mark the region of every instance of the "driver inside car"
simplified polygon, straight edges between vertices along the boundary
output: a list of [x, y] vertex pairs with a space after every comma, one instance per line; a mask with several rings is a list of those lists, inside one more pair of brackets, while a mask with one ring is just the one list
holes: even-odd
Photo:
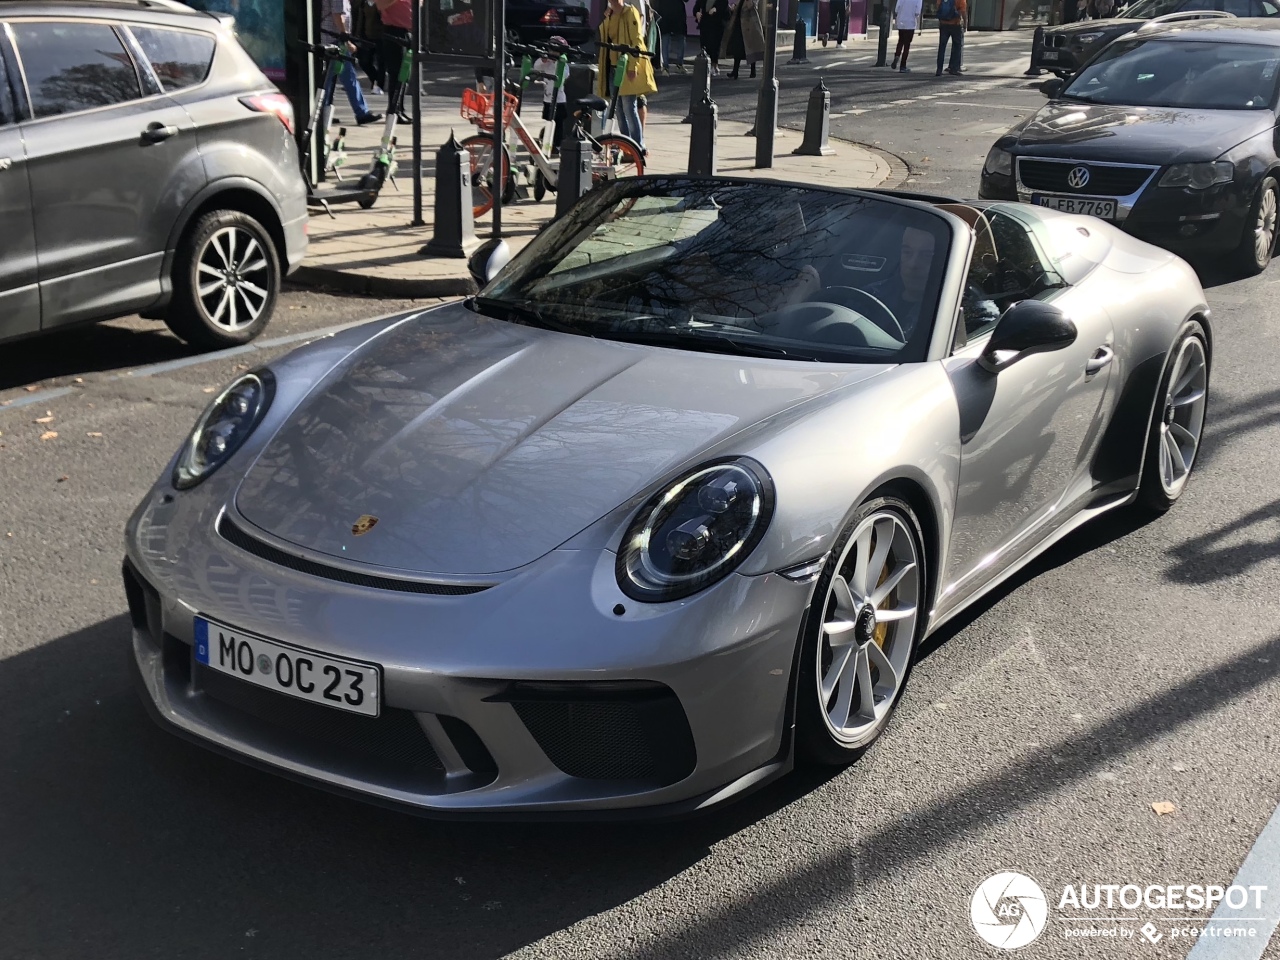
[[927, 287], [935, 249], [935, 240], [931, 232], [908, 226], [902, 233], [899, 266], [895, 275], [868, 285], [865, 291], [880, 300], [896, 317], [907, 337], [911, 337], [921, 318], [923, 294]]

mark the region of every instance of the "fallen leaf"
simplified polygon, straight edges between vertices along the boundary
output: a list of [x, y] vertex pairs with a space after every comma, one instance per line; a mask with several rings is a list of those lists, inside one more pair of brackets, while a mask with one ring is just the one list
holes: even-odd
[[91, 585], [96, 585], [98, 584], [98, 580], [96, 579], [91, 579], [90, 582]]
[[209, 394], [214, 392], [216, 388], [212, 387], [207, 387], [202, 389], [202, 393]]
[[1155, 813], [1160, 816], [1174, 813], [1177, 808], [1174, 803], [1167, 801], [1152, 802], [1151, 806]]
[[92, 438], [100, 438], [104, 435], [100, 432], [89, 432], [85, 435]]
[[34, 392], [38, 389], [38, 385], [30, 385], [23, 388], [28, 392]]
[[50, 415], [35, 419], [34, 422], [40, 424], [44, 424], [49, 423], [53, 421], [54, 417]]
[[63, 475], [58, 478], [57, 482], [60, 483], [64, 482], [70, 479], [68, 475]]
[[41, 441], [53, 439], [58, 437], [58, 433], [54, 431], [47, 431], [40, 436]]
[[80, 384], [84, 383], [84, 379], [81, 377], [76, 377], [73, 382]]

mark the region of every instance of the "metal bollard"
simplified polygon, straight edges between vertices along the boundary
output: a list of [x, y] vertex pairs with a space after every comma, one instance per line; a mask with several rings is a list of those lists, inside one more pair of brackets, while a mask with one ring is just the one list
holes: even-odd
[[718, 109], [714, 101], [708, 96], [704, 96], [694, 107], [689, 150], [688, 175], [715, 176], [717, 171], [716, 150], [716, 133]]
[[556, 219], [562, 217], [592, 187], [592, 163], [593, 157], [591, 145], [583, 136], [576, 123], [570, 133], [561, 144], [557, 186]]
[[809, 95], [803, 141], [801, 145], [793, 151], [793, 155], [814, 156], [824, 156], [833, 155], [836, 151], [828, 144], [830, 121], [829, 117], [830, 103], [830, 92], [820, 77], [818, 84], [814, 87]]
[[471, 158], [468, 150], [461, 145], [451, 130], [451, 137], [437, 152], [436, 161], [433, 236], [419, 251], [420, 255], [466, 259], [479, 244], [474, 229]]
[[805, 64], [809, 63], [807, 56], [807, 25], [803, 19], [797, 19], [795, 27], [795, 38], [793, 50], [793, 55], [787, 64]]
[[695, 106], [705, 98], [710, 99], [710, 61], [705, 50], [701, 50], [695, 59], [688, 112], [682, 123], [692, 123]]
[[883, 0], [876, 5], [878, 27], [877, 56], [874, 66], [881, 67], [886, 65], [888, 58], [888, 47], [890, 16], [887, 0]]
[[1037, 26], [1034, 31], [1030, 66], [1024, 74], [1026, 76], [1040, 76], [1045, 71], [1036, 65], [1037, 54], [1043, 50], [1043, 39], [1044, 33], [1043, 26]]

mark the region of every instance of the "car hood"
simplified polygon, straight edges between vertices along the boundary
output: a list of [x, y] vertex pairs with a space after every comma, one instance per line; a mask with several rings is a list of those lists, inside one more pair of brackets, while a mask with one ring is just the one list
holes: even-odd
[[1111, 18], [1109, 19], [1079, 21], [1068, 24], [1045, 27], [1044, 34], [1064, 35], [1070, 37], [1074, 35], [1101, 32], [1113, 36], [1139, 28], [1146, 21], [1123, 18]]
[[1049, 103], [1012, 132], [1020, 154], [1086, 160], [1130, 162], [1160, 165], [1215, 159], [1227, 150], [1271, 128], [1275, 122], [1270, 111], [1197, 110], [1151, 107], [1134, 107], [1086, 104], [1063, 100]]
[[[887, 365], [831, 365], [686, 352], [555, 333], [480, 317], [460, 305], [412, 317], [374, 336], [316, 386], [268, 442], [239, 485], [234, 504], [243, 518], [277, 538], [333, 557], [416, 573], [482, 575], [518, 568], [549, 552], [671, 471], [734, 434], [798, 404], [892, 369]], [[357, 521], [365, 516], [378, 518], [373, 528], [356, 535]]]

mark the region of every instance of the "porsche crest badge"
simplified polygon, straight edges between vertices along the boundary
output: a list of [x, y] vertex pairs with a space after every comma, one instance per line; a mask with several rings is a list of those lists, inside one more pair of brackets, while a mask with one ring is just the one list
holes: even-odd
[[378, 517], [366, 514], [359, 517], [356, 522], [352, 525], [351, 530], [352, 534], [356, 536], [360, 536], [365, 534], [372, 530], [378, 523]]

